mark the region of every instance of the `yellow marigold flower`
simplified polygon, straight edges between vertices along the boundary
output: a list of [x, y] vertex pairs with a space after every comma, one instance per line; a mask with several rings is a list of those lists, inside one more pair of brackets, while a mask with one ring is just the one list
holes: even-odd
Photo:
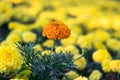
[[98, 19], [98, 21], [100, 25], [98, 26], [102, 27], [102, 28], [107, 30], [111, 29], [111, 23], [110, 18], [109, 18], [105, 16], [100, 16]]
[[20, 31], [24, 31], [29, 30], [29, 26], [31, 25], [27, 25], [17, 22], [11, 22], [8, 24], [8, 28], [12, 30], [17, 29], [22, 30]]
[[26, 31], [21, 34], [23, 35], [21, 35], [24, 42], [34, 42], [35, 41], [37, 37], [35, 33], [28, 31]]
[[112, 60], [110, 63], [110, 67], [111, 71], [120, 73], [120, 60]]
[[6, 22], [10, 21], [10, 20], [12, 16], [13, 11], [12, 6], [12, 4], [8, 1], [10, 0], [0, 0], [0, 25], [4, 24]]
[[6, 72], [13, 71], [20, 69], [23, 62], [22, 57], [17, 49], [13, 47], [4, 46], [0, 46], [0, 73]]
[[53, 46], [54, 42], [53, 40], [46, 40], [43, 44], [43, 46], [50, 48]]
[[95, 51], [92, 56], [93, 60], [96, 62], [101, 63], [106, 59], [107, 59], [111, 60], [112, 58], [108, 51], [105, 49], [100, 49], [96, 51]]
[[61, 46], [57, 46], [55, 49], [56, 54], [57, 53], [60, 53], [62, 51], [64, 54], [66, 52], [65, 47]]
[[7, 40], [13, 42], [17, 42], [21, 41], [20, 35], [15, 33], [12, 33], [7, 36]]
[[19, 4], [23, 2], [25, 0], [8, 0], [11, 2], [15, 4]]
[[72, 44], [70, 45], [75, 44], [76, 44], [77, 38], [76, 34], [75, 36], [74, 33], [72, 33], [70, 37], [66, 39], [61, 40], [62, 45], [66, 46]]
[[98, 41], [94, 42], [93, 41], [93, 45], [95, 49], [106, 49], [106, 47], [102, 42]]
[[102, 70], [105, 72], [110, 72], [111, 71], [110, 66], [110, 61], [112, 60], [106, 59], [102, 62], [101, 66], [102, 64]]
[[69, 45], [65, 47], [66, 52], [67, 51], [71, 51], [69, 52], [73, 55], [79, 55], [80, 54], [78, 49], [73, 45]]
[[93, 70], [89, 77], [89, 80], [100, 80], [102, 76], [102, 73], [98, 70]]
[[87, 36], [79, 36], [78, 39], [77, 44], [82, 48], [84, 48], [91, 49], [92, 45], [92, 43], [91, 39]]
[[98, 41], [104, 42], [110, 39], [110, 34], [108, 32], [101, 29], [97, 29], [94, 33], [94, 38], [97, 42]]
[[120, 49], [120, 41], [116, 39], [111, 39], [107, 41], [106, 44], [109, 48], [115, 51], [119, 51]]
[[43, 50], [41, 45], [37, 44], [33, 47], [35, 50]]
[[15, 43], [11, 41], [7, 40], [3, 40], [5, 41], [2, 41], [0, 45], [3, 46], [16, 47], [17, 47]]
[[[85, 68], [87, 63], [85, 58], [83, 57], [79, 59], [75, 61], [74, 60], [74, 64], [75, 64], [77, 69], [82, 70]], [[72, 57], [74, 58], [72, 59], [76, 59], [80, 57], [82, 55], [76, 55]]]
[[67, 27], [68, 26], [63, 23], [59, 22], [51, 22], [49, 23], [45, 26], [44, 26], [43, 30], [42, 35], [47, 37], [47, 38], [56, 40], [57, 39], [61, 39], [68, 38], [70, 35], [70, 29]]
[[80, 26], [78, 25], [71, 25], [70, 30], [71, 28], [71, 32], [72, 32], [77, 35], [78, 35], [82, 34], [82, 30]]
[[[41, 54], [44, 55], [50, 55], [50, 54], [50, 50], [44, 50], [44, 52], [43, 50]], [[52, 54], [54, 54], [54, 52], [51, 53]]]
[[22, 0], [10, 0], [10, 2], [17, 4], [21, 3], [22, 2], [24, 1]]
[[77, 78], [73, 80], [89, 80], [87, 79], [89, 78], [80, 76]]
[[112, 27], [113, 29], [117, 31], [120, 31], [120, 15], [116, 15], [113, 19], [112, 22], [113, 20], [112, 24], [113, 22]]
[[[76, 79], [75, 78], [79, 77], [79, 74], [77, 72], [73, 71], [70, 71], [65, 74], [70, 78], [70, 80]], [[64, 77], [62, 80], [66, 80]]]

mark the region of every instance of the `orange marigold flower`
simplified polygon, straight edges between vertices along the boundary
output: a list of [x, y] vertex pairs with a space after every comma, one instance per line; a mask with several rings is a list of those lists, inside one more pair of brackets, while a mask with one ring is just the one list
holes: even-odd
[[42, 36], [45, 36], [50, 39], [54, 39], [54, 40], [68, 38], [70, 35], [70, 29], [67, 27], [68, 26], [63, 23], [59, 22], [51, 22], [49, 23], [45, 26], [44, 26], [42, 34]]

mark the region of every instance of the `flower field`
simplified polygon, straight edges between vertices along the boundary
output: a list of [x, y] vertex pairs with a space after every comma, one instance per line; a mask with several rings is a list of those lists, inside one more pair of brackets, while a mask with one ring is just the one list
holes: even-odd
[[120, 0], [0, 0], [0, 80], [120, 80]]

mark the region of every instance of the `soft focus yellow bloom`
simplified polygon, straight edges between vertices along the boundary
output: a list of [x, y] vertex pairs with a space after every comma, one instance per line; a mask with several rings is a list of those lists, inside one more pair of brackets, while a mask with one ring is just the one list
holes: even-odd
[[55, 49], [56, 54], [57, 53], [60, 53], [62, 51], [64, 54], [66, 52], [65, 47], [61, 46], [57, 46]]
[[36, 50], [43, 50], [41, 45], [40, 44], [36, 44], [33, 48]]
[[20, 35], [15, 33], [11, 33], [8, 35], [6, 40], [13, 42], [17, 42], [21, 41]]
[[82, 48], [84, 48], [91, 49], [92, 45], [92, 43], [91, 39], [87, 36], [79, 36], [78, 39], [77, 44]]
[[11, 41], [7, 40], [3, 40], [5, 41], [2, 41], [0, 45], [3, 46], [16, 47], [17, 47], [15, 43]]
[[106, 44], [108, 47], [109, 48], [112, 50], [117, 51], [119, 51], [120, 49], [120, 41], [116, 39], [109, 39], [106, 43]]
[[0, 46], [0, 73], [13, 71], [17, 70], [21, 68], [23, 62], [22, 57], [17, 49], [13, 47], [4, 46]]
[[90, 20], [85, 24], [88, 32], [89, 31], [90, 31], [98, 28], [99, 24], [98, 20], [96, 20], [97, 18], [96, 17], [94, 18], [93, 16], [92, 20]]
[[100, 16], [98, 20], [100, 25], [98, 25], [104, 29], [109, 30], [111, 29], [111, 23], [110, 18], [109, 18], [105, 16]]
[[93, 41], [93, 45], [95, 49], [106, 49], [106, 47], [102, 42], [98, 41], [94, 42]]
[[0, 3], [0, 25], [4, 24], [6, 22], [10, 21], [11, 17], [12, 17], [13, 11], [12, 4], [7, 0], [1, 0]]
[[26, 31], [21, 34], [23, 35], [21, 35], [24, 42], [35, 42], [35, 41], [37, 37], [38, 36], [34, 33], [29, 31]]
[[120, 60], [112, 60], [110, 63], [110, 67], [111, 71], [120, 73]]
[[[69, 77], [67, 78], [71, 78], [69, 79], [72, 80], [80, 76], [79, 75], [77, 72], [73, 71], [68, 71], [70, 72], [64, 73]], [[62, 80], [66, 80], [64, 77]]]
[[11, 22], [8, 24], [8, 28], [12, 30], [14, 29], [18, 29], [22, 31], [30, 30], [29, 29], [29, 25], [27, 25], [17, 22]]
[[78, 25], [73, 25], [72, 27], [72, 24], [70, 28], [73, 35], [74, 34], [78, 35], [82, 34], [82, 30], [80, 26]]
[[54, 54], [54, 52], [50, 52], [50, 50], [44, 50], [44, 52], [43, 50], [41, 54], [43, 55], [47, 55]]
[[66, 39], [62, 39], [61, 41], [62, 45], [66, 46], [72, 44], [70, 45], [75, 44], [76, 44], [77, 38], [77, 36], [75, 35], [73, 35], [73, 32], [70, 37]]
[[101, 63], [106, 59], [107, 59], [111, 60], [112, 58], [109, 52], [105, 49], [100, 49], [96, 51], [95, 51], [92, 56], [93, 60], [96, 62]]
[[[85, 68], [87, 63], [85, 58], [83, 57], [79, 59], [75, 61], [74, 60], [74, 64], [75, 64], [77, 69], [82, 70]], [[82, 55], [76, 55], [72, 57], [74, 58], [72, 59], [76, 59], [80, 57]]]
[[79, 55], [80, 54], [78, 49], [73, 45], [69, 45], [65, 47], [65, 50], [68, 51], [73, 55]]
[[101, 66], [102, 64], [102, 70], [105, 72], [110, 72], [111, 71], [110, 66], [110, 61], [112, 60], [106, 59], [102, 62]]
[[102, 73], [98, 70], [93, 70], [89, 77], [89, 80], [100, 80], [102, 76]]
[[113, 29], [117, 31], [120, 31], [120, 15], [116, 15], [113, 19], [112, 22], [113, 20], [112, 24], [113, 22], [112, 27]]
[[94, 39], [98, 41], [104, 42], [110, 39], [110, 34], [108, 32], [101, 29], [97, 29], [94, 33]]
[[23, 0], [8, 0], [11, 2], [17, 4], [19, 4], [23, 2]]
[[43, 44], [43, 46], [50, 48], [53, 46], [54, 42], [53, 40], [46, 40]]
[[73, 80], [89, 80], [87, 79], [89, 78], [80, 76], [77, 78]]

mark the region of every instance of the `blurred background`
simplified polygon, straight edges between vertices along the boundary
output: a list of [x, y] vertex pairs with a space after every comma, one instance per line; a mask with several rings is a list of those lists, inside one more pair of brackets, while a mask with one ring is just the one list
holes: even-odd
[[[106, 46], [112, 48], [116, 48], [113, 50], [117, 51], [116, 50], [120, 49], [120, 1], [118, 0], [0, 0], [0, 41], [1, 41], [5, 40], [8, 35], [9, 34], [16, 31], [18, 32], [21, 31], [37, 29], [42, 29], [42, 27], [46, 24], [51, 21], [59, 21], [65, 23], [71, 30], [72, 34], [69, 41], [69, 44], [75, 44], [76, 42], [76, 40], [80, 39], [81, 41], [77, 42], [84, 48], [91, 49], [92, 47], [99, 48], [105, 48]], [[114, 46], [118, 45], [117, 46], [117, 47]], [[112, 43], [114, 44], [109, 44]], [[118, 44], [119, 42], [119, 46]]]
[[[40, 45], [36, 47], [39, 49], [44, 48], [49, 48], [53, 45], [53, 41], [42, 37], [41, 35], [42, 29], [48, 22], [55, 21], [59, 21], [65, 23], [70, 28], [71, 32], [71, 36], [68, 38], [60, 41], [61, 46], [56, 49], [57, 50], [58, 48], [58, 51], [66, 49], [66, 50], [70, 50], [73, 54], [81, 52], [81, 48], [85, 48], [89, 51], [87, 55], [85, 55], [86, 62], [84, 60], [85, 66], [81, 63], [80, 66], [80, 70], [83, 70], [81, 74], [88, 76], [90, 72], [94, 69], [102, 70], [101, 69], [101, 65], [99, 64], [101, 60], [105, 59], [104, 52], [106, 55], [106, 51], [108, 51], [111, 56], [110, 59], [116, 59], [120, 60], [120, 0], [0, 0], [0, 45], [15, 46], [14, 42], [18, 42], [22, 40], [26, 43], [30, 41], [31, 41], [36, 43]], [[100, 50], [103, 49], [103, 52], [100, 51], [100, 55], [98, 55], [92, 58], [94, 51]], [[116, 70], [116, 66], [114, 72], [120, 71], [120, 69], [118, 70], [119, 66]], [[107, 69], [105, 65], [105, 71], [103, 68], [103, 72], [107, 72]], [[87, 61], [87, 67], [85, 68], [86, 64]], [[104, 64], [102, 67], [104, 68]], [[83, 67], [82, 69], [81, 67], [82, 65]], [[63, 48], [60, 47], [62, 46]], [[105, 79], [108, 80], [110, 79]]]

